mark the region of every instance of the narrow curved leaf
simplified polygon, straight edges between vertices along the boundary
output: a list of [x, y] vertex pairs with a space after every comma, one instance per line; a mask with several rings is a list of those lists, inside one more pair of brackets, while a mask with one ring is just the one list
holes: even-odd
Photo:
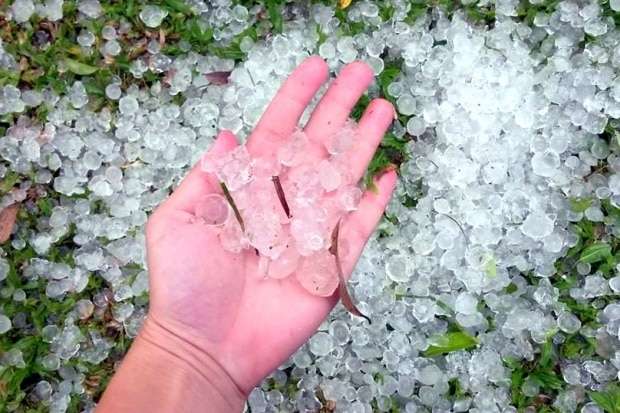
[[370, 318], [364, 315], [355, 305], [348, 291], [347, 286], [338, 252], [338, 240], [341, 221], [338, 221], [332, 233], [331, 241], [332, 241], [329, 251], [335, 258], [339, 281], [338, 290], [340, 299], [343, 305], [351, 314], [362, 317], [371, 323]]
[[457, 332], [450, 332], [440, 336], [435, 336], [430, 338], [429, 341], [430, 346], [424, 352], [424, 356], [431, 357], [451, 352], [473, 348], [478, 344], [478, 340], [474, 337], [464, 332], [461, 331]]
[[64, 58], [64, 62], [68, 70], [73, 73], [79, 75], [89, 75], [94, 73], [98, 71], [98, 67], [91, 66], [70, 58]]
[[606, 259], [611, 256], [611, 245], [601, 242], [597, 242], [585, 248], [582, 252], [580, 256], [579, 261], [585, 263], [595, 263]]

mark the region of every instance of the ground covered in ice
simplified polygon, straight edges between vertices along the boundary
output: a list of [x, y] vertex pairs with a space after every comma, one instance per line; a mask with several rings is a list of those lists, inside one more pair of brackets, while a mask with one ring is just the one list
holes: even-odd
[[399, 115], [368, 170], [369, 177], [389, 164], [399, 165], [400, 178], [397, 192], [349, 284], [360, 310], [372, 317], [372, 325], [338, 307], [307, 345], [249, 395], [251, 412], [299, 411], [388, 412], [620, 412], [620, 302], [620, 25], [620, 1], [527, 0], [408, 2], [402, 0], [335, 2], [161, 0], [151, 2], [88, 0], [17, 0], [0, 6], [0, 234], [5, 238], [0, 259], [0, 411], [91, 411], [142, 321], [149, 301], [143, 229], [148, 213], [167, 196], [223, 127], [245, 138], [286, 75], [309, 54], [321, 54], [335, 74], [343, 64], [361, 59], [373, 66], [378, 79], [352, 115], [357, 118], [371, 97], [382, 96], [394, 102]]

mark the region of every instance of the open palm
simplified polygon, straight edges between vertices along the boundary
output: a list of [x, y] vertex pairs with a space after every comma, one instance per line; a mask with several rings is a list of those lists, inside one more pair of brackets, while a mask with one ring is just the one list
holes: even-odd
[[[147, 227], [147, 246], [151, 288], [151, 305], [148, 319], [202, 350], [218, 361], [240, 388], [246, 393], [301, 346], [314, 332], [337, 302], [337, 296], [321, 297], [312, 295], [301, 287], [294, 276], [280, 280], [266, 279], [259, 274], [257, 256], [252, 249], [236, 254], [222, 249], [215, 230], [194, 219], [196, 205], [205, 194], [221, 192], [217, 179], [196, 166], [167, 201], [160, 205], [150, 218]], [[328, 66], [319, 57], [309, 57], [293, 72], [279, 91], [248, 140], [248, 149], [251, 155], [264, 157], [275, 156], [279, 148], [292, 134], [305, 108], [328, 76]], [[368, 65], [356, 62], [345, 67], [333, 82], [313, 113], [305, 131], [311, 142], [311, 149], [307, 153], [308, 161], [318, 161], [328, 157], [321, 141], [344, 125], [352, 108], [374, 78]], [[396, 177], [394, 171], [387, 171], [376, 181], [376, 190], [365, 193], [357, 210], [345, 217], [339, 238], [348, 244], [348, 251], [342, 259], [344, 272], [350, 274], [367, 240], [381, 216], [395, 185]], [[383, 135], [393, 119], [394, 110], [388, 101], [377, 99], [372, 101], [360, 120], [358, 134], [360, 141], [348, 155], [348, 168], [356, 179], [361, 178]], [[236, 147], [237, 141], [230, 132], [222, 131], [208, 155], [223, 154]]]

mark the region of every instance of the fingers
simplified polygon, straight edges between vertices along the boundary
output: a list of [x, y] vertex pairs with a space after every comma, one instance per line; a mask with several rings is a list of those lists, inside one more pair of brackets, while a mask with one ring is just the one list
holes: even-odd
[[355, 211], [346, 218], [341, 229], [340, 239], [344, 239], [349, 240], [350, 246], [347, 256], [341, 257], [344, 273], [348, 275], [351, 273], [364, 248], [365, 244], [379, 222], [395, 188], [397, 177], [395, 170], [389, 170], [375, 180], [375, 184], [376, 190], [367, 190], [364, 194], [356, 211]]
[[252, 155], [262, 155], [275, 152], [276, 147], [290, 135], [298, 125], [299, 119], [307, 106], [328, 76], [328, 67], [324, 60], [317, 56], [313, 56], [304, 60], [287, 79], [268, 107], [248, 140], [248, 149]]
[[[219, 190], [219, 184], [216, 177], [203, 171], [200, 160], [191, 170], [178, 187], [166, 202], [166, 206], [179, 210], [183, 210], [190, 213], [194, 213], [194, 207], [201, 197], [205, 195]], [[224, 130], [220, 132], [213, 145], [208, 152], [209, 156], [215, 156], [222, 155], [235, 148], [238, 144], [235, 136], [229, 131]]]
[[341, 71], [337, 78], [334, 80], [314, 111], [307, 125], [305, 130], [309, 137], [316, 142], [325, 142], [328, 137], [343, 126], [355, 104], [363, 94], [372, 81], [374, 76], [372, 69], [366, 64], [362, 62], [354, 62], [345, 66]]
[[357, 140], [359, 140], [351, 152], [346, 154], [346, 158], [349, 164], [352, 175], [356, 181], [362, 178], [366, 170], [368, 165], [372, 159], [377, 148], [386, 132], [394, 119], [394, 109], [392, 105], [389, 101], [382, 99], [374, 99], [366, 109], [359, 123]]

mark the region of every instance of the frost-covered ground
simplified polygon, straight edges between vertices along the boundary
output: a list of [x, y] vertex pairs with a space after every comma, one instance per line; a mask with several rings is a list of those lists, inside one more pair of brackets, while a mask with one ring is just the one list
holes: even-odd
[[[351, 288], [361, 310], [372, 317], [372, 325], [338, 308], [309, 343], [249, 396], [250, 411], [447, 412], [579, 411], [588, 413], [620, 411], [620, 338], [620, 260], [620, 29], [620, 3], [572, 1], [467, 1], [466, 5], [355, 1], [343, 11], [336, 4], [296, 2], [162, 1], [152, 3], [47, 0], [44, 4], [19, 0], [8, 6], [0, 26], [0, 139], [2, 208], [18, 203], [20, 211], [10, 240], [4, 244], [0, 267], [0, 411], [90, 411], [144, 317], [149, 298], [142, 229], [150, 210], [166, 197], [222, 127], [246, 137], [285, 76], [308, 54], [321, 54], [336, 73], [343, 64], [362, 58], [374, 68], [378, 77], [368, 96], [383, 96], [395, 102], [399, 116], [370, 167], [369, 176], [391, 162], [400, 165], [399, 189], [352, 279]], [[368, 101], [362, 98], [354, 117]]]

